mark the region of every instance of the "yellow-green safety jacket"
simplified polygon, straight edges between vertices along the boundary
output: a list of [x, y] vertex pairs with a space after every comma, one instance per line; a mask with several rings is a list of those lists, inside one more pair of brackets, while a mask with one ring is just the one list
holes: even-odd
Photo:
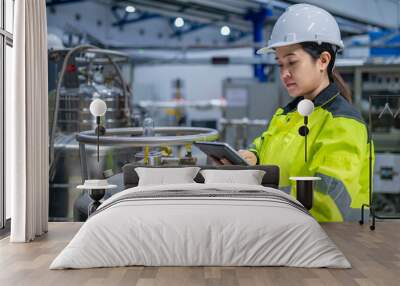
[[316, 182], [314, 190], [314, 203], [310, 213], [319, 221], [352, 221], [360, 219], [360, 206], [369, 202], [369, 138], [367, 128], [360, 114], [340, 93], [336, 84], [332, 83], [314, 99], [315, 109], [309, 117], [308, 122], [309, 133], [307, 137], [307, 162], [305, 162], [304, 151], [305, 138], [299, 135], [298, 129], [304, 124], [304, 118], [297, 111], [297, 103], [304, 98], [299, 96], [283, 108], [278, 108], [268, 125], [267, 130], [259, 137], [254, 140], [249, 150], [255, 153], [258, 159], [258, 164], [272, 164], [280, 166], [280, 189], [295, 196], [295, 182], [288, 180], [292, 176], [319, 176], [322, 180]]

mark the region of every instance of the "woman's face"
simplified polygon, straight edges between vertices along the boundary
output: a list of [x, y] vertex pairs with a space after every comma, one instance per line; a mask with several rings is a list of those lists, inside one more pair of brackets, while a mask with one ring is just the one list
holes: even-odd
[[324, 74], [326, 77], [326, 65], [323, 64], [320, 59], [315, 60], [298, 44], [295, 44], [276, 48], [276, 59], [280, 68], [280, 77], [283, 84], [291, 97], [303, 96], [306, 94], [313, 94], [315, 90], [319, 87], [324, 79]]

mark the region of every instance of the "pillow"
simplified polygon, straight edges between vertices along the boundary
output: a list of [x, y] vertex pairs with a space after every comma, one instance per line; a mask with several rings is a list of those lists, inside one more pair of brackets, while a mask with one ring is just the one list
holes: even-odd
[[176, 184], [195, 183], [194, 179], [201, 168], [197, 167], [172, 168], [154, 168], [138, 167], [134, 169], [138, 175], [139, 179], [138, 186], [158, 185], [171, 184]]
[[215, 170], [207, 169], [200, 172], [203, 177], [204, 177], [205, 183], [229, 183], [242, 184], [257, 185], [261, 185], [263, 177], [264, 177], [266, 171], [258, 170]]

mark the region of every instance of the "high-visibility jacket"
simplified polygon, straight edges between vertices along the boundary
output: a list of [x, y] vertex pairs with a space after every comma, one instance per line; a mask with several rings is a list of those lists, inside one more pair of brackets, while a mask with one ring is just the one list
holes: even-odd
[[[315, 109], [308, 119], [309, 134], [307, 136], [307, 162], [305, 162], [305, 138], [299, 135], [299, 129], [304, 123], [304, 117], [297, 112], [297, 103], [304, 98], [298, 97], [283, 108], [278, 108], [264, 133], [259, 137], [255, 139], [249, 150], [255, 153], [258, 159], [258, 164], [272, 164], [280, 166], [280, 189], [295, 196], [295, 182], [288, 180], [292, 176], [318, 176], [323, 180], [315, 182], [313, 207], [310, 213], [319, 221], [354, 221], [360, 218], [360, 209], [362, 204], [367, 204], [369, 200], [369, 138], [367, 128], [360, 114], [340, 93], [336, 84], [332, 83], [317, 96], [314, 100]], [[373, 147], [371, 154], [373, 159]]]

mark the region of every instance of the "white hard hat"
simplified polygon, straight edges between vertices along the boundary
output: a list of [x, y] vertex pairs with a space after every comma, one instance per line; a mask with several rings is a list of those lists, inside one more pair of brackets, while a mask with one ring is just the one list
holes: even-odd
[[309, 4], [297, 4], [288, 7], [286, 11], [279, 17], [273, 28], [267, 47], [262, 48], [257, 51], [257, 54], [264, 54], [270, 51], [274, 48], [304, 42], [329, 43], [335, 45], [341, 49], [345, 48], [344, 47], [337, 22], [331, 14], [323, 9]]

